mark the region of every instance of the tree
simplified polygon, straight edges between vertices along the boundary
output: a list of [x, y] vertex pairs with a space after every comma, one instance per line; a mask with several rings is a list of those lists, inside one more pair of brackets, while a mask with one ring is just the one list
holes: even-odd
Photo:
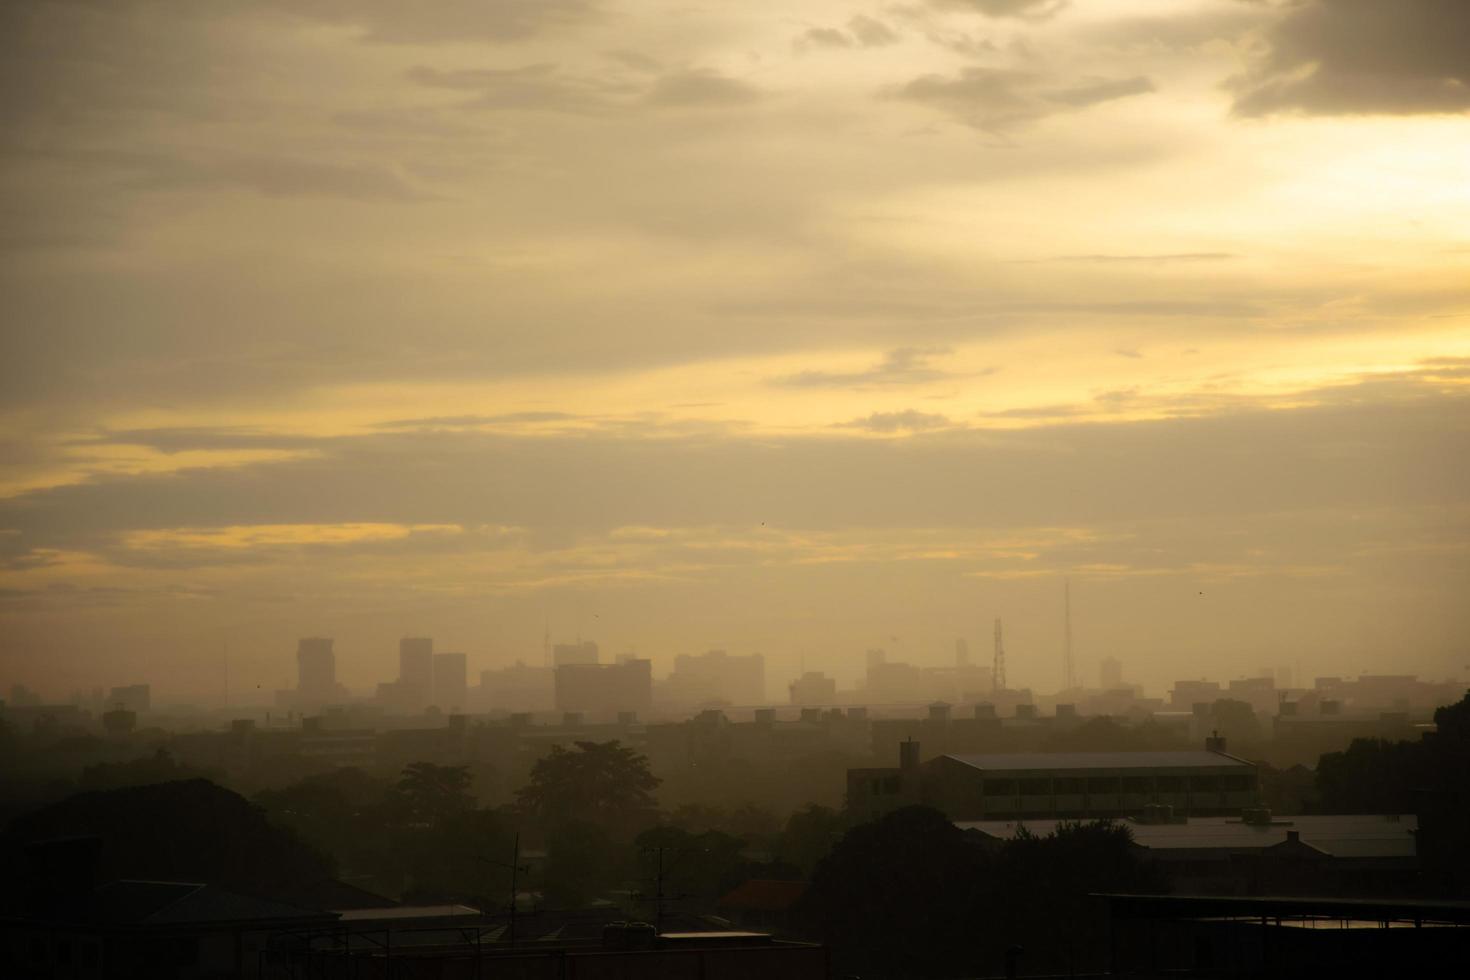
[[836, 964], [878, 976], [972, 976], [962, 948], [972, 942], [976, 926], [972, 911], [981, 884], [985, 853], [979, 841], [959, 829], [936, 809], [912, 805], [851, 829], [816, 868], [810, 888], [797, 907], [806, 927], [831, 944]]
[[443, 766], [425, 762], [414, 762], [404, 769], [394, 791], [395, 798], [410, 823], [432, 826], [474, 807], [474, 800], [469, 790], [471, 779], [468, 768], [460, 766]]
[[551, 826], [573, 819], [598, 823], [610, 829], [627, 829], [656, 806], [653, 792], [661, 781], [650, 773], [647, 758], [614, 740], [604, 743], [577, 741], [573, 751], [554, 745], [550, 753], [535, 763], [528, 782], [517, 794], [520, 808]]
[[827, 856], [849, 826], [846, 817], [840, 812], [831, 808], [812, 804], [792, 814], [788, 819], [781, 840], [781, 857], [795, 866], [809, 876], [821, 860]]
[[158, 748], [153, 756], [119, 762], [103, 762], [86, 767], [82, 772], [78, 787], [83, 790], [105, 790], [193, 779], [216, 779], [215, 774], [179, 764], [165, 748]]

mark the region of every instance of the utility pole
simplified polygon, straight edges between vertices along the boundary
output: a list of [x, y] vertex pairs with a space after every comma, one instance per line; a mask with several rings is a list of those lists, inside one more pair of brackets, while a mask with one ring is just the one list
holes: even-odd
[[511, 873], [510, 889], [508, 939], [510, 945], [514, 947], [516, 935], [518, 884], [518, 873], [530, 870], [520, 865], [519, 860], [519, 845], [520, 835], [518, 831], [514, 836], [513, 859], [510, 864], [493, 860], [484, 856], [477, 856], [480, 861], [499, 867], [509, 869]]

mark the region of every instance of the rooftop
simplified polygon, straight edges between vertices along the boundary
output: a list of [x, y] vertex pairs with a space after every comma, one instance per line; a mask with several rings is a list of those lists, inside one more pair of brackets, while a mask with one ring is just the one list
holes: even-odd
[[1213, 768], [1228, 767], [1253, 768], [1251, 763], [1222, 753], [1200, 750], [1182, 751], [1094, 752], [983, 754], [952, 754], [945, 757], [982, 771], [1019, 771], [1105, 769], [1109, 770], [1167, 768]]
[[[1248, 824], [1236, 818], [1220, 817], [1191, 818], [1184, 822], [1156, 824], [1120, 821], [1131, 830], [1136, 844], [1154, 850], [1252, 851], [1285, 844], [1291, 831], [1297, 833], [1301, 842], [1323, 853], [1339, 858], [1413, 858], [1416, 854], [1415, 835], [1418, 825], [1415, 815], [1304, 815], [1277, 819], [1270, 824]], [[956, 823], [962, 829], [973, 829], [997, 839], [1013, 839], [1022, 827], [1032, 834], [1044, 835], [1053, 831], [1062, 820], [1030, 820], [1026, 821], [984, 821]]]

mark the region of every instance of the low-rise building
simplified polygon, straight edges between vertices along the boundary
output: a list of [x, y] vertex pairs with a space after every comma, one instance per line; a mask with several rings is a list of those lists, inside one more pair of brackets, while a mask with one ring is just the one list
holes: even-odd
[[946, 754], [920, 764], [918, 742], [900, 742], [900, 767], [892, 769], [855, 769], [848, 772], [848, 805], [854, 816], [869, 820], [906, 804], [932, 805], [956, 820], [983, 820], [1001, 818], [1086, 818], [1119, 817], [1142, 812], [1145, 806], [1169, 806], [1186, 815], [1227, 815], [1258, 804], [1260, 798], [1255, 765], [1225, 753], [1222, 739], [1211, 739], [1207, 749], [1198, 751], [974, 754]]

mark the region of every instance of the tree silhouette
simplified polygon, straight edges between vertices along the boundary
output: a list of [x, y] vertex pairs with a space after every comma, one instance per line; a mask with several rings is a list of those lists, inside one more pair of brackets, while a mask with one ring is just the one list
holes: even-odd
[[573, 819], [597, 822], [608, 828], [627, 829], [656, 806], [653, 792], [661, 781], [650, 773], [647, 758], [614, 740], [607, 742], [577, 741], [573, 751], [557, 745], [533, 766], [528, 783], [518, 792], [518, 803], [522, 810], [551, 826]]
[[461, 766], [442, 766], [427, 762], [415, 762], [405, 767], [395, 788], [395, 796], [408, 822], [419, 825], [431, 826], [474, 808], [474, 800], [469, 791], [471, 779], [468, 768]]

